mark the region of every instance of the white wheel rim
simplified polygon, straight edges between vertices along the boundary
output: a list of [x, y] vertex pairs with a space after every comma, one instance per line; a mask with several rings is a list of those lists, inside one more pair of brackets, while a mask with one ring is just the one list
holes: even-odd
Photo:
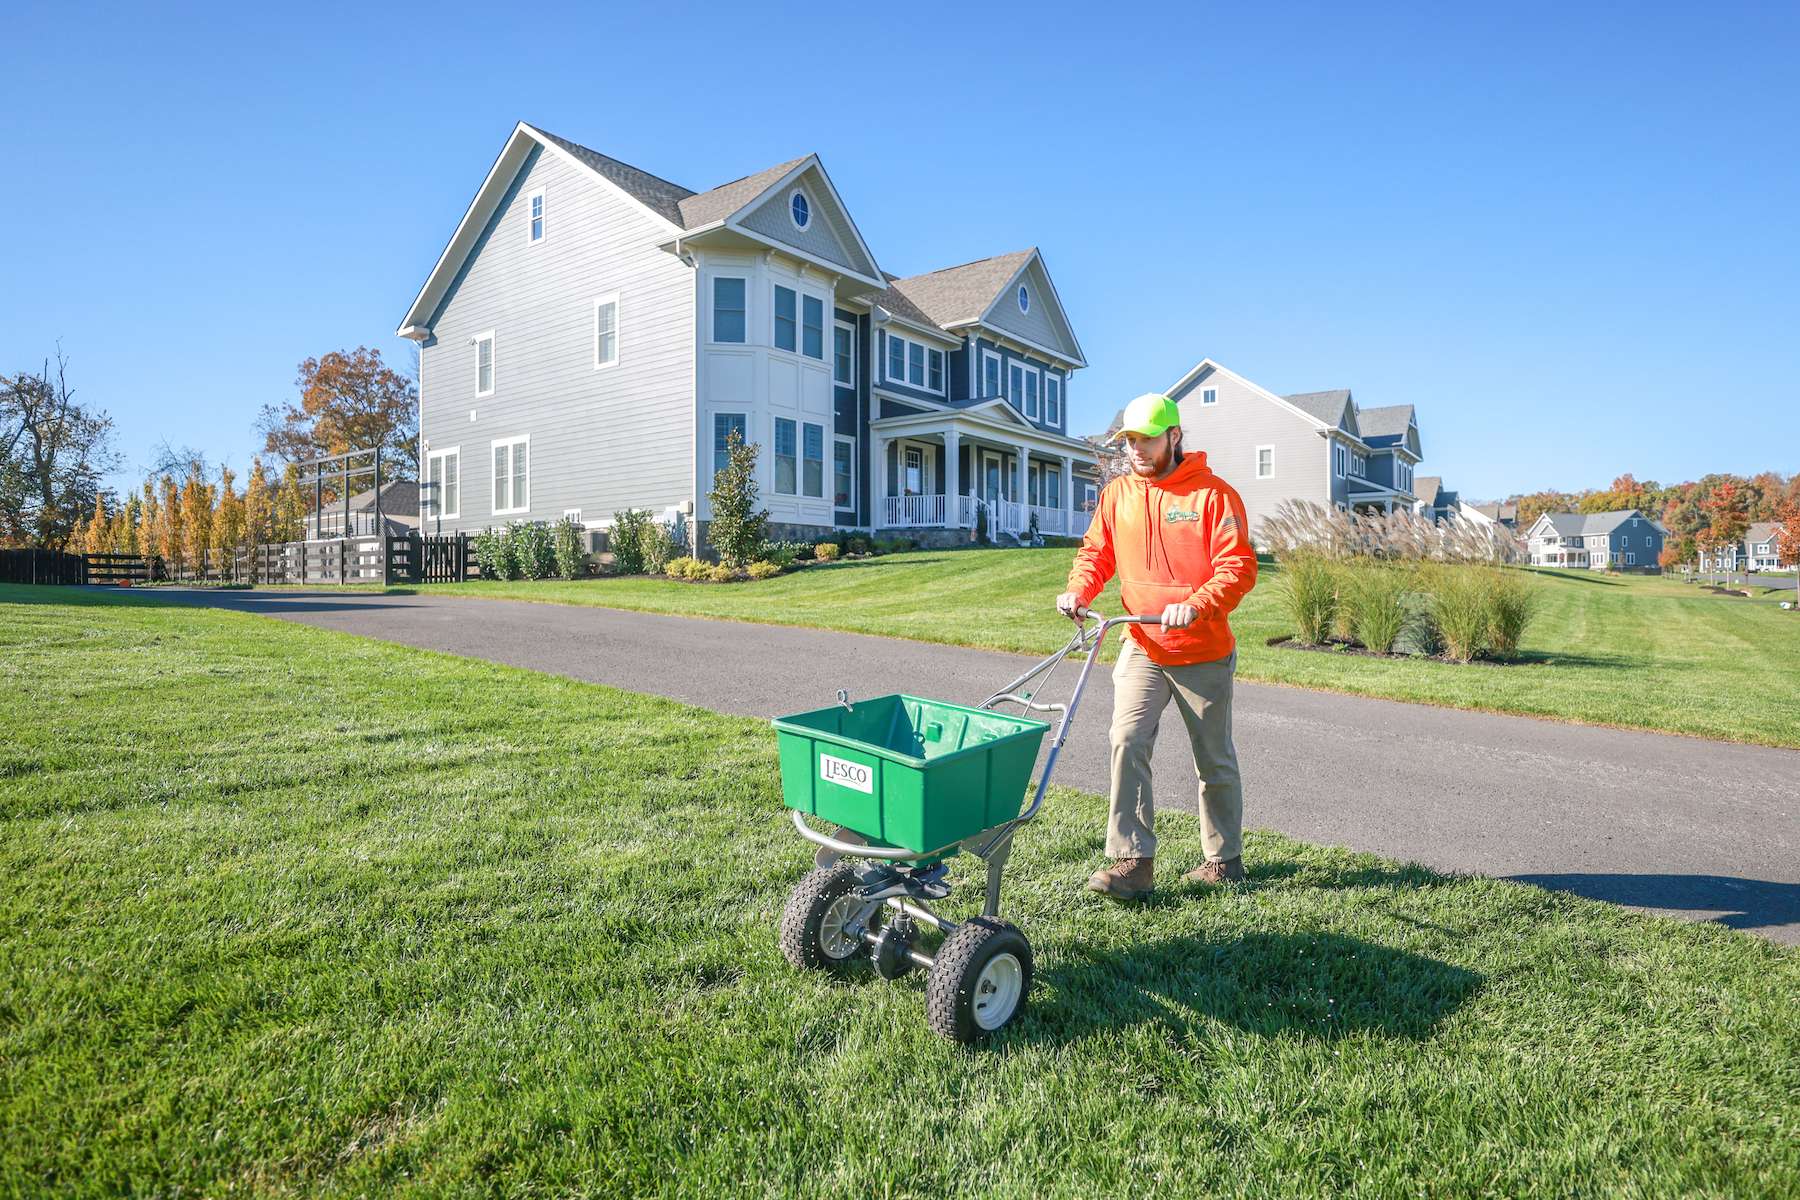
[[1023, 966], [1015, 955], [1003, 952], [990, 960], [982, 969], [975, 983], [971, 1008], [973, 1019], [980, 1028], [991, 1031], [1005, 1024], [1016, 1010], [1023, 986]]
[[820, 948], [829, 959], [840, 960], [850, 957], [858, 948], [858, 942], [846, 933], [845, 928], [855, 907], [851, 896], [847, 894], [832, 901], [821, 919], [819, 936]]

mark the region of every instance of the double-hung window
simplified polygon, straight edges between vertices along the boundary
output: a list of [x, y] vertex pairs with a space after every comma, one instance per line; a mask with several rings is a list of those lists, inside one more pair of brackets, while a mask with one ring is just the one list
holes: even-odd
[[774, 288], [774, 320], [773, 343], [778, 350], [794, 351], [797, 347], [797, 331], [796, 292], [792, 289], [777, 284]]
[[802, 352], [807, 356], [823, 361], [824, 357], [824, 305], [821, 299], [809, 295], [802, 298]]
[[854, 325], [839, 321], [834, 323], [833, 383], [841, 387], [854, 387], [856, 363]]
[[885, 374], [887, 380], [904, 383], [906, 362], [906, 344], [904, 340], [890, 333], [885, 335], [887, 348]]
[[1007, 399], [1016, 407], [1021, 406], [1024, 390], [1024, 381], [1025, 369], [1017, 362], [1008, 365], [1008, 384], [1006, 394]]
[[433, 451], [428, 455], [426, 491], [421, 513], [428, 518], [455, 519], [460, 515], [460, 448], [454, 447], [440, 451]]
[[495, 390], [496, 365], [495, 358], [495, 333], [491, 330], [476, 336], [475, 340], [477, 376], [476, 383], [476, 393], [477, 397], [492, 395]]
[[926, 385], [929, 390], [940, 393], [944, 392], [944, 373], [945, 357], [943, 351], [936, 349], [927, 349], [927, 380]]
[[496, 440], [492, 443], [493, 465], [493, 515], [505, 515], [523, 513], [529, 510], [528, 453], [529, 438], [523, 436], [510, 439]]
[[1212, 406], [1217, 404], [1217, 390], [1213, 388], [1208, 388], [1202, 390], [1201, 399], [1202, 406]]
[[834, 507], [841, 509], [853, 508], [855, 445], [854, 440], [838, 436], [834, 441], [833, 486]]
[[598, 298], [594, 305], [594, 365], [596, 369], [616, 365], [619, 358], [619, 299], [616, 293]]
[[746, 280], [741, 277], [718, 276], [713, 279], [713, 317], [712, 340], [718, 343], [744, 343], [746, 339]]
[[925, 348], [921, 343], [906, 342], [907, 380], [909, 385], [921, 388], [925, 386]]
[[802, 423], [802, 494], [808, 497], [822, 498], [824, 494], [824, 429], [822, 425], [811, 423]]
[[1044, 379], [1045, 422], [1052, 426], [1061, 427], [1061, 378], [1047, 374]]
[[747, 414], [737, 413], [715, 413], [713, 425], [713, 452], [715, 476], [729, 465], [729, 451], [731, 434], [735, 432], [741, 444], [747, 437]]
[[528, 241], [532, 244], [540, 243], [544, 240], [545, 226], [545, 194], [543, 188], [530, 193], [528, 200]]
[[990, 351], [982, 351], [982, 387], [981, 398], [989, 399], [1001, 396], [1003, 392], [1002, 374], [1003, 366], [1001, 356]]
[[1266, 479], [1274, 477], [1273, 446], [1260, 446], [1256, 448], [1255, 473], [1257, 479]]
[[1039, 374], [1035, 371], [1027, 371], [1024, 378], [1024, 413], [1030, 419], [1035, 420], [1039, 419]]
[[775, 467], [774, 492], [783, 495], [795, 495], [797, 491], [797, 432], [796, 421], [788, 418], [776, 418], [774, 422], [774, 463]]

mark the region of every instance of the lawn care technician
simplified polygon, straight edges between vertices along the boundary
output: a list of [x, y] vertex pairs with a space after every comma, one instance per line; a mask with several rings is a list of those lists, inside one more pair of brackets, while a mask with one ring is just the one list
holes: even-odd
[[1113, 864], [1090, 877], [1088, 888], [1119, 899], [1138, 899], [1152, 891], [1155, 846], [1151, 759], [1161, 714], [1172, 697], [1186, 723], [1198, 776], [1205, 862], [1183, 878], [1210, 884], [1245, 878], [1241, 860], [1242, 791], [1231, 727], [1235, 642], [1226, 617], [1256, 583], [1256, 561], [1243, 504], [1237, 492], [1209, 469], [1204, 452], [1183, 454], [1179, 408], [1166, 396], [1147, 393], [1126, 406], [1120, 432], [1131, 473], [1113, 479], [1103, 491], [1056, 608], [1077, 619], [1116, 573], [1120, 579], [1122, 600], [1128, 615], [1160, 615], [1160, 625], [1130, 625], [1114, 672], [1115, 706], [1111, 732], [1111, 805], [1105, 849]]

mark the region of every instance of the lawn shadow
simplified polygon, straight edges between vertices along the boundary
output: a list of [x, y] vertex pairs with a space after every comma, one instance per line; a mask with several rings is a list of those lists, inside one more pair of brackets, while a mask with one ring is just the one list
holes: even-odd
[[1508, 880], [1634, 908], [1691, 913], [1717, 913], [1711, 921], [1735, 930], [1751, 930], [1800, 925], [1800, 883], [1700, 874], [1544, 873], [1507, 876]]
[[1146, 1022], [1159, 1022], [1180, 1029], [1191, 1015], [1220, 1021], [1257, 1036], [1329, 1041], [1360, 1033], [1414, 1041], [1428, 1038], [1439, 1024], [1476, 994], [1486, 980], [1480, 974], [1421, 955], [1334, 933], [1251, 933], [1220, 940], [1178, 936], [1105, 953], [1070, 947], [1064, 963], [1038, 973], [1043, 988], [1019, 1034], [1029, 1041], [1061, 1041]]
[[[293, 614], [346, 611], [366, 611], [402, 607], [407, 605], [382, 602], [387, 595], [377, 592], [270, 590], [239, 588], [160, 586], [123, 589], [101, 586], [81, 588], [43, 588], [44, 598], [34, 595], [12, 602], [106, 606], [171, 607], [201, 607], [279, 617]], [[389, 593], [397, 597], [408, 593]]]
[[1566, 569], [1527, 567], [1523, 569], [1533, 574], [1561, 580], [1570, 580], [1604, 586], [1617, 587], [1626, 586], [1621, 580], [1605, 578], [1591, 574], [1582, 573], [1582, 569]]

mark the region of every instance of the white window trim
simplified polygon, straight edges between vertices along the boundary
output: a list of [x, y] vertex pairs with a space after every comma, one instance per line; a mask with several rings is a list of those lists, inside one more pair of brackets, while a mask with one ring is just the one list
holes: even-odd
[[[769, 444], [770, 448], [769, 465], [770, 495], [796, 499], [801, 498], [803, 462], [803, 421], [797, 416], [771, 415], [769, 428], [770, 434]], [[780, 455], [777, 431], [781, 421], [787, 421], [794, 426], [793, 458], [794, 466], [794, 491], [783, 491], [779, 489], [777, 466]]]
[[[460, 465], [460, 444], [441, 450], [428, 451], [426, 477], [428, 482], [431, 478], [431, 465], [434, 460], [441, 460], [448, 457], [456, 457], [458, 466], [457, 508], [455, 512], [445, 511], [432, 514], [433, 518], [439, 520], [454, 520], [460, 518], [460, 503], [462, 476]], [[437, 507], [442, 505], [441, 489], [432, 493], [432, 504]]]
[[[802, 294], [799, 287], [772, 280], [770, 289], [769, 330], [768, 346], [774, 351], [799, 357], [802, 343]], [[777, 329], [779, 320], [778, 293], [783, 290], [790, 292], [794, 297], [794, 347], [790, 349], [780, 346], [777, 339]]]
[[1340, 442], [1334, 440], [1332, 444], [1333, 450], [1333, 467], [1336, 478], [1344, 478], [1346, 474], [1346, 465], [1348, 457], [1348, 449]]
[[[1045, 424], [1060, 428], [1062, 423], [1063, 391], [1064, 377], [1050, 372], [1043, 372], [1040, 382], [1040, 391], [1042, 399]], [[1056, 384], [1057, 395], [1056, 412], [1053, 416], [1050, 409], [1050, 386], [1052, 382]]]
[[1034, 422], [1042, 420], [1043, 388], [1042, 372], [1033, 369], [1031, 373], [1036, 376], [1035, 386], [1026, 385], [1026, 399], [1030, 404], [1022, 409], [1025, 416]]
[[[902, 345], [902, 373], [897, 377], [890, 373], [892, 349], [888, 350], [882, 357], [882, 372], [884, 382], [903, 386], [922, 393], [941, 396], [946, 395], [949, 370], [948, 353], [921, 340], [905, 337], [890, 330], [885, 332], [890, 346], [897, 341]], [[911, 384], [906, 377], [905, 368], [910, 361], [910, 348], [913, 344], [919, 346], [923, 355], [922, 366], [922, 384]], [[935, 350], [942, 357], [943, 367], [940, 373], [940, 386], [935, 388], [930, 387], [930, 353]]]
[[[824, 422], [801, 420], [797, 431], [796, 452], [796, 494], [800, 499], [827, 503], [835, 498], [830, 490], [834, 468], [834, 459], [828, 450], [832, 443], [832, 434]], [[805, 467], [808, 461], [806, 453], [806, 432], [809, 427], [820, 431], [820, 460], [821, 474], [820, 493], [816, 496], [806, 491]]]
[[[859, 349], [855, 323], [833, 318], [834, 339], [831, 352], [831, 361], [833, 384], [838, 387], [855, 388], [857, 383]], [[835, 336], [835, 329], [843, 329], [849, 332], [850, 361], [848, 381], [839, 380], [836, 373], [837, 363]]]
[[718, 418], [738, 417], [743, 425], [743, 442], [749, 445], [751, 429], [750, 415], [747, 411], [734, 409], [716, 409], [711, 412], [712, 420], [708, 425], [709, 442], [708, 457], [713, 465], [710, 473], [704, 476], [709, 490], [718, 472], [723, 469], [717, 464], [716, 457], [718, 450], [716, 441]]
[[828, 465], [831, 492], [830, 499], [835, 509], [839, 507], [836, 503], [835, 483], [836, 471], [836, 447], [841, 444], [850, 447], [849, 462], [849, 497], [847, 503], [841, 507], [852, 511], [856, 509], [858, 468], [857, 439], [853, 436], [832, 434], [833, 455]]
[[[593, 334], [594, 368], [598, 370], [617, 366], [620, 358], [622, 341], [622, 310], [619, 293], [613, 292], [596, 297], [593, 303]], [[614, 338], [613, 357], [607, 361], [600, 358], [600, 328], [598, 322], [598, 315], [601, 308], [609, 303], [613, 306], [614, 322], [612, 333]]]
[[504, 508], [494, 507], [491, 513], [496, 516], [524, 514], [530, 512], [530, 475], [535, 456], [529, 449], [530, 435], [520, 435], [515, 437], [496, 439], [490, 442], [490, 449], [488, 457], [489, 469], [492, 469], [493, 451], [502, 446], [509, 447], [508, 460], [509, 483], [507, 490], [511, 491], [510, 478], [514, 454], [510, 448], [522, 445], [527, 446], [527, 470], [525, 474], [525, 498], [523, 506], [518, 505], [519, 496], [514, 495], [510, 496], [514, 506]]
[[[823, 363], [832, 361], [834, 348], [828, 335], [835, 321], [832, 304], [822, 296], [799, 289], [798, 295], [796, 352], [800, 357]], [[806, 305], [809, 298], [820, 305], [820, 354], [816, 357], [805, 352], [806, 322]]]
[[[797, 231], [805, 231], [810, 229], [814, 217], [812, 200], [806, 194], [803, 188], [795, 187], [788, 193], [787, 213], [791, 223]], [[805, 201], [808, 217], [807, 223], [803, 224], [794, 218], [794, 200], [797, 195]]]
[[[1275, 478], [1275, 469], [1274, 444], [1259, 445], [1254, 448], [1253, 463], [1253, 474], [1256, 479], [1270, 479]], [[1261, 472], [1262, 454], [1266, 449], [1269, 453], [1269, 470], [1267, 474]]]
[[1031, 300], [1028, 286], [1022, 282], [1018, 286], [1015, 293], [1015, 301], [1022, 315], [1028, 314], [1030, 310]]
[[[527, 194], [526, 200], [526, 221], [528, 246], [541, 245], [547, 238], [547, 205], [544, 188], [540, 187]], [[535, 238], [532, 234], [532, 204], [534, 200], [539, 202], [540, 212], [539, 220], [542, 224], [542, 228]]]
[[985, 389], [986, 382], [986, 363], [991, 360], [997, 365], [996, 378], [996, 396], [1005, 397], [1007, 366], [1004, 357], [998, 351], [984, 349], [981, 354], [982, 368], [982, 384]]
[[1215, 406], [1217, 402], [1217, 388], [1207, 388], [1202, 390], [1201, 395], [1201, 406]]
[[[495, 330], [491, 329], [474, 336], [472, 340], [475, 348], [475, 366], [476, 380], [475, 395], [479, 398], [493, 395], [497, 388], [497, 343]], [[485, 341], [490, 344], [489, 354], [490, 370], [489, 387], [484, 391], [480, 386], [480, 345]]]
[[1021, 413], [1032, 419], [1038, 419], [1035, 414], [1025, 409], [1025, 375], [1035, 375], [1039, 377], [1037, 390], [1041, 405], [1042, 390], [1042, 369], [1024, 359], [1016, 359], [1006, 365], [1005, 383], [1009, 391], [1011, 386], [1011, 371], [1017, 369], [1020, 373], [1020, 395], [1016, 397], [1007, 394], [1006, 399], [1017, 407]]
[[[749, 286], [750, 276], [739, 274], [722, 272], [712, 276], [712, 286], [708, 288], [707, 329], [708, 343], [712, 345], [731, 346], [748, 346], [751, 329], [751, 290]], [[721, 279], [737, 280], [743, 284], [744, 339], [736, 341], [721, 341], [717, 338], [716, 321], [718, 311], [716, 284]]]

